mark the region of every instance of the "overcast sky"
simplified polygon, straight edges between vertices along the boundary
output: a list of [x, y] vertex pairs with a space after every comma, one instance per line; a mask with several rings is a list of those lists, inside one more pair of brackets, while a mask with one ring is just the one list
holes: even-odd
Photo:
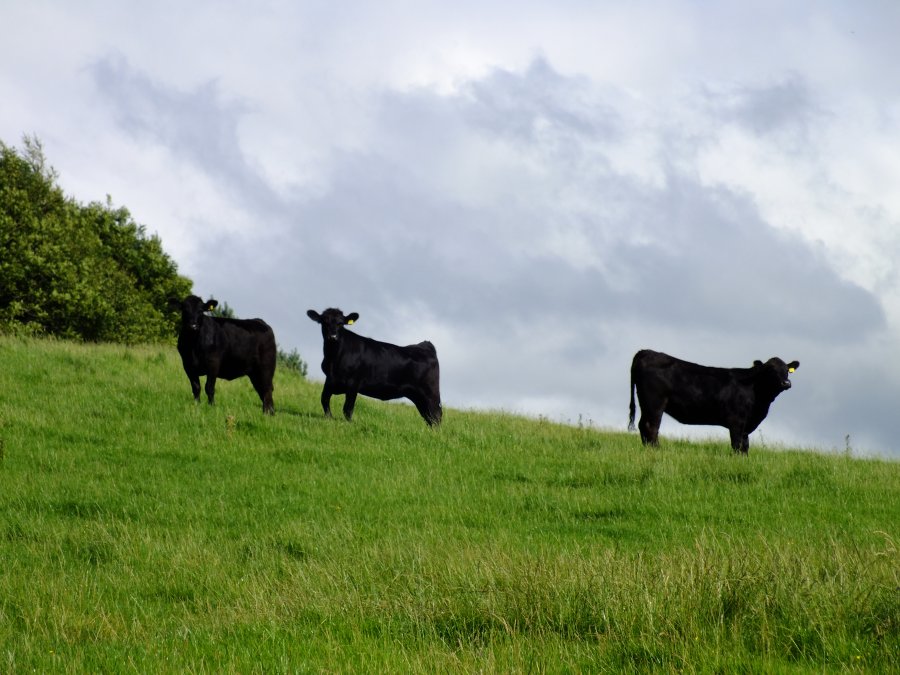
[[[852, 447], [856, 453], [900, 457], [900, 284], [896, 263], [900, 258], [900, 2], [874, 1], [672, 1], [432, 2], [230, 1], [158, 2], [34, 0], [0, 3], [0, 141], [21, 148], [23, 133], [39, 137], [66, 193], [83, 203], [110, 197], [160, 239], [198, 294], [228, 302], [240, 317], [262, 317], [272, 325], [282, 349], [298, 349], [318, 379], [322, 336], [305, 311], [333, 306], [360, 314], [356, 332], [402, 345], [430, 338], [439, 353], [445, 407], [500, 409], [617, 429], [626, 428], [631, 357], [639, 348], [652, 348], [707, 365], [746, 367], [774, 356], [801, 362], [792, 389], [779, 397], [750, 443], [783, 443], [828, 450]], [[661, 435], [728, 437], [724, 429], [683, 427], [667, 416]]]

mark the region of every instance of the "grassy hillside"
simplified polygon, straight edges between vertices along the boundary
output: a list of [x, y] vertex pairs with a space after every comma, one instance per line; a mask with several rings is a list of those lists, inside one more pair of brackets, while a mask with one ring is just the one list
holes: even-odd
[[286, 372], [276, 374], [276, 417], [266, 418], [247, 379], [219, 383], [216, 407], [195, 406], [174, 348], [81, 345], [0, 337], [0, 669], [5, 671], [220, 672], [598, 671], [677, 670], [713, 672], [858, 670], [900, 672], [900, 463], [753, 448], [748, 458], [734, 456], [724, 444], [664, 443], [658, 450], [643, 449], [636, 434], [605, 433], [500, 415], [446, 410], [444, 427], [430, 431], [412, 408], [360, 399], [353, 424], [321, 417], [318, 386]]

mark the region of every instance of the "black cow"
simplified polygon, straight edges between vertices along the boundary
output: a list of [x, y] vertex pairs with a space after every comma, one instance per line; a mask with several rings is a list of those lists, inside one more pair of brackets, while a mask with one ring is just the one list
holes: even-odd
[[180, 306], [182, 314], [182, 322], [177, 346], [196, 401], [200, 398], [200, 376], [207, 375], [205, 389], [209, 404], [214, 404], [215, 384], [217, 378], [232, 380], [245, 375], [249, 377], [262, 402], [264, 414], [274, 414], [273, 394], [273, 378], [275, 370], [277, 349], [273, 331], [270, 326], [260, 319], [243, 320], [209, 316], [204, 313], [211, 310], [219, 304], [213, 298], [205, 302], [197, 296], [190, 295], [181, 302], [174, 300], [173, 304]]
[[634, 357], [631, 369], [631, 395], [629, 421], [629, 430], [634, 428], [636, 388], [642, 415], [638, 424], [643, 444], [657, 445], [660, 422], [664, 412], [683, 424], [724, 426], [729, 429], [732, 449], [747, 454], [749, 447], [749, 436], [765, 418], [771, 404], [778, 395], [792, 386], [788, 376], [800, 366], [798, 360], [787, 364], [779, 358], [773, 357], [765, 363], [756, 360], [751, 368], [720, 368], [697, 365], [656, 351], [640, 350]]
[[412, 401], [423, 418], [430, 426], [441, 423], [442, 415], [439, 387], [439, 364], [434, 346], [428, 341], [408, 346], [399, 346], [358, 335], [344, 328], [360, 318], [355, 312], [345, 316], [340, 309], [330, 308], [320, 314], [313, 310], [308, 310], [307, 315], [321, 325], [324, 355], [322, 369], [326, 377], [321, 397], [322, 406], [326, 417], [331, 417], [330, 398], [336, 394], [346, 394], [343, 411], [347, 420], [351, 420], [357, 395], [361, 394], [382, 400], [387, 400], [405, 397]]

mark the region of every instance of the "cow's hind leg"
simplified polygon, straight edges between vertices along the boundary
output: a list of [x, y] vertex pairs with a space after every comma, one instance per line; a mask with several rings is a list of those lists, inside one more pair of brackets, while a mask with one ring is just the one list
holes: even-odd
[[345, 418], [351, 422], [357, 396], [357, 391], [348, 391], [345, 396], [345, 401], [343, 407], [343, 411]]
[[442, 421], [442, 407], [440, 403], [433, 403], [430, 407], [429, 415], [426, 419], [430, 426], [439, 426]]
[[273, 400], [273, 386], [271, 377], [267, 377], [263, 374], [255, 373], [249, 376], [252, 383], [261, 400], [264, 414], [274, 415], [275, 412]]

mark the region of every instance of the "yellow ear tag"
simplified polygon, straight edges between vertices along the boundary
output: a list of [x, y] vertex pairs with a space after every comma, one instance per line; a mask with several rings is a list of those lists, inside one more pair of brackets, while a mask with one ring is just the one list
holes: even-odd
[[347, 323], [347, 325], [351, 325], [354, 324], [354, 320], [348, 320]]
[[789, 368], [789, 373], [793, 373], [795, 372], [795, 368]]

